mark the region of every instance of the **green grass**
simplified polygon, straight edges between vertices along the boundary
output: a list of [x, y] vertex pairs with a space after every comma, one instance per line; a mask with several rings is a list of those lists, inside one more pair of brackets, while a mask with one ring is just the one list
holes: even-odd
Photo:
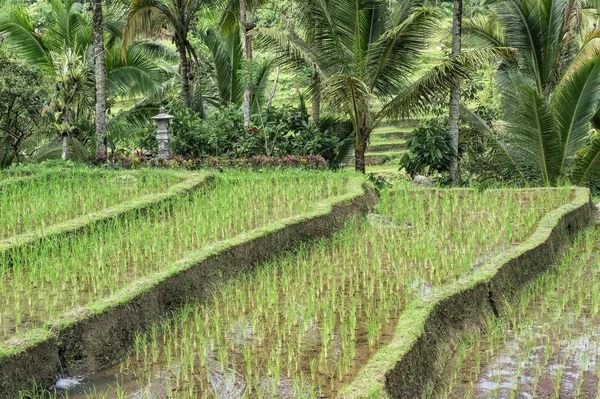
[[404, 145], [407, 143], [407, 139], [389, 139], [378, 137], [376, 141], [372, 139], [369, 148], [375, 147], [379, 145]]
[[379, 165], [367, 166], [367, 173], [375, 172], [390, 171], [395, 171], [393, 172], [399, 171], [399, 165], [395, 164], [382, 164], [384, 165]]
[[[365, 159], [367, 172], [369, 172], [370, 168], [377, 167], [385, 167], [385, 169], [399, 168], [399, 160], [403, 155], [406, 151], [400, 151], [396, 152], [367, 152], [365, 155]], [[348, 166], [351, 170], [354, 166], [354, 156], [351, 156]]]
[[[226, 389], [243, 391], [243, 397], [266, 397], [288, 395], [292, 397], [330, 397], [354, 376], [359, 368], [391, 336], [397, 319], [409, 302], [418, 298], [433, 287], [445, 285], [473, 272], [474, 267], [495, 253], [526, 239], [547, 212], [567, 202], [571, 197], [570, 190], [494, 190], [481, 193], [468, 190], [415, 190], [402, 188], [391, 193], [383, 192], [377, 216], [352, 221], [330, 241], [323, 240], [312, 246], [302, 246], [294, 253], [258, 268], [256, 273], [216, 288], [212, 303], [183, 309], [168, 322], [157, 325], [149, 335], [139, 336], [134, 355], [108, 373], [117, 376], [112, 388], [121, 383], [133, 392], [163, 381], [167, 391], [176, 391], [181, 398], [224, 396]], [[96, 387], [101, 392], [109, 387], [101, 385]]]
[[398, 158], [403, 155], [405, 151], [395, 151], [375, 152], [371, 152], [367, 151], [364, 156], [387, 156], [391, 158]]
[[381, 127], [376, 129], [372, 132], [371, 137], [382, 135], [384, 135], [394, 133], [409, 133], [413, 131], [415, 129], [412, 127], [400, 127], [388, 126], [386, 127]]
[[39, 232], [52, 225], [83, 215], [101, 210], [144, 195], [162, 192], [182, 180], [181, 174], [172, 172], [143, 170], [128, 172], [113, 172], [98, 170], [89, 170], [76, 168], [44, 172], [2, 185], [0, 192], [0, 207], [2, 214], [0, 221], [0, 240], [28, 232]]
[[37, 245], [22, 249], [12, 260], [12, 267], [7, 258], [0, 259], [0, 339], [4, 340], [32, 328], [38, 327], [64, 313], [111, 294], [128, 284], [184, 257], [188, 253], [275, 221], [312, 210], [320, 205], [321, 200], [347, 192], [345, 184], [349, 175], [320, 172], [289, 171], [285, 172], [246, 173], [232, 172], [219, 176], [213, 189], [206, 188], [195, 192], [168, 205], [162, 204], [147, 211], [128, 214], [124, 218], [113, 220], [77, 235], [46, 240]]

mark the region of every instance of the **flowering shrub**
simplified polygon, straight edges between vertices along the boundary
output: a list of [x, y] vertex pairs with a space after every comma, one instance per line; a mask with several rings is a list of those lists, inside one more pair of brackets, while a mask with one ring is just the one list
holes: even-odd
[[[173, 153], [186, 159], [211, 157], [245, 159], [263, 155], [275, 158], [284, 158], [289, 154], [297, 156], [320, 155], [333, 167], [338, 166], [349, 148], [353, 143], [351, 122], [330, 117], [322, 117], [318, 125], [313, 124], [303, 108], [290, 107], [276, 108], [269, 108], [256, 115], [250, 126], [245, 126], [241, 111], [235, 107], [224, 107], [203, 118], [199, 114], [172, 103], [168, 111], [175, 116], [172, 122], [171, 148]], [[150, 125], [141, 134], [136, 146], [156, 153], [155, 128]]]

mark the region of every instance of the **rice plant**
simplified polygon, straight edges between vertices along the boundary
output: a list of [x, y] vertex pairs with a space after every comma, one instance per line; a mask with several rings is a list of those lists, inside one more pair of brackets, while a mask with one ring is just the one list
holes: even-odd
[[39, 327], [68, 311], [114, 293], [136, 279], [146, 276], [183, 258], [190, 252], [266, 225], [274, 221], [304, 213], [321, 206], [323, 200], [346, 192], [347, 174], [311, 173], [299, 172], [231, 173], [220, 176], [214, 187], [197, 191], [168, 205], [162, 205], [102, 224], [77, 235], [50, 239], [12, 254], [10, 264], [6, 258], [0, 259], [0, 339], [7, 339], [30, 328]]
[[[131, 388], [131, 393], [152, 390], [160, 379], [170, 387], [167, 396], [180, 398], [219, 397], [261, 398], [266, 397], [333, 397], [338, 389], [352, 378], [373, 352], [389, 340], [394, 331], [395, 323], [408, 302], [419, 297], [435, 286], [444, 285], [470, 272], [493, 253], [526, 239], [546, 212], [570, 200], [570, 190], [492, 191], [481, 193], [463, 190], [451, 191], [402, 189], [391, 193], [383, 193], [377, 213], [366, 219], [353, 220], [330, 241], [324, 240], [297, 250], [257, 269], [254, 273], [216, 287], [213, 299], [205, 304], [185, 308], [160, 325], [160, 337], [140, 336], [140, 344], [129, 358], [108, 373], [116, 375]], [[90, 377], [87, 387], [110, 388]], [[158, 358], [146, 347], [160, 351]]]
[[[466, 358], [453, 364], [451, 373], [458, 373], [462, 382], [448, 393], [438, 396], [442, 398], [462, 398], [465, 392], [470, 389], [473, 398], [500, 397], [596, 398], [600, 394], [598, 380], [600, 373], [600, 317], [598, 313], [598, 293], [600, 289], [600, 259], [597, 255], [600, 244], [600, 230], [592, 229], [583, 234], [573, 248], [566, 253], [556, 270], [545, 276], [526, 290], [521, 298], [519, 306], [510, 310], [499, 327], [479, 337], [476, 347], [472, 345]], [[474, 360], [478, 355], [485, 359], [478, 368], [473, 368]], [[517, 376], [516, 383], [510, 381], [513, 376]]]
[[95, 212], [144, 195], [161, 192], [182, 179], [180, 174], [167, 171], [146, 170], [122, 172], [114, 172], [74, 168], [40, 173], [24, 180], [2, 185], [0, 192], [0, 240], [21, 234], [42, 231], [47, 227], [91, 212]]

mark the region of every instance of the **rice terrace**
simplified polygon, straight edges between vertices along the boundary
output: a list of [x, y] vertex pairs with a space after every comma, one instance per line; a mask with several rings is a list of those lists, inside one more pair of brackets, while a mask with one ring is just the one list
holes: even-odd
[[600, 3], [596, 1], [543, 0], [0, 0], [0, 399], [392, 399], [600, 399]]

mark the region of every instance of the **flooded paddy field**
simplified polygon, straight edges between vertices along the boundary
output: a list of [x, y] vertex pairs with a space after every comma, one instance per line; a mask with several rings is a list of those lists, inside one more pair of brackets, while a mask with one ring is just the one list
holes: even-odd
[[30, 233], [41, 231], [55, 224], [93, 212], [97, 212], [109, 207], [146, 195], [163, 192], [183, 179], [180, 173], [169, 171], [154, 171], [144, 170], [120, 172], [112, 172], [79, 168], [40, 173], [22, 180], [9, 181], [0, 187], [0, 241], [24, 233]]
[[556, 271], [551, 272], [522, 295], [520, 302], [498, 324], [489, 326], [487, 331], [477, 332], [464, 341], [457, 344], [454, 358], [447, 368], [443, 387], [437, 397], [441, 399], [476, 398], [600, 398], [600, 260], [598, 253], [600, 246], [600, 230], [596, 228], [585, 233], [563, 258]]
[[[0, 257], [0, 341], [11, 339], [33, 328], [41, 328], [65, 313], [112, 294], [129, 284], [183, 258], [189, 253], [279, 220], [317, 209], [325, 199], [347, 193], [348, 174], [318, 173], [292, 173], [270, 172], [240, 174], [232, 173], [219, 177], [212, 187], [206, 187], [168, 204], [162, 204], [147, 210], [131, 213], [77, 234], [44, 240], [35, 245], [19, 250], [19, 256]], [[0, 196], [9, 195], [2, 190]]]
[[59, 397], [82, 398], [199, 398], [304, 398], [333, 397], [342, 386], [351, 381], [358, 371], [380, 347], [391, 340], [398, 319], [408, 303], [435, 287], [450, 283], [470, 273], [501, 250], [523, 241], [533, 232], [541, 218], [551, 210], [569, 201], [571, 194], [569, 190], [493, 190], [482, 193], [466, 190], [451, 191], [402, 189], [382, 193], [378, 209], [367, 218], [349, 221], [344, 229], [331, 239], [307, 245], [270, 263], [258, 267], [256, 272], [217, 287], [210, 303], [187, 307], [175, 313], [171, 319], [159, 323], [147, 334], [139, 335], [131, 355], [113, 368], [91, 376], [72, 376], [74, 388], [53, 391]]

